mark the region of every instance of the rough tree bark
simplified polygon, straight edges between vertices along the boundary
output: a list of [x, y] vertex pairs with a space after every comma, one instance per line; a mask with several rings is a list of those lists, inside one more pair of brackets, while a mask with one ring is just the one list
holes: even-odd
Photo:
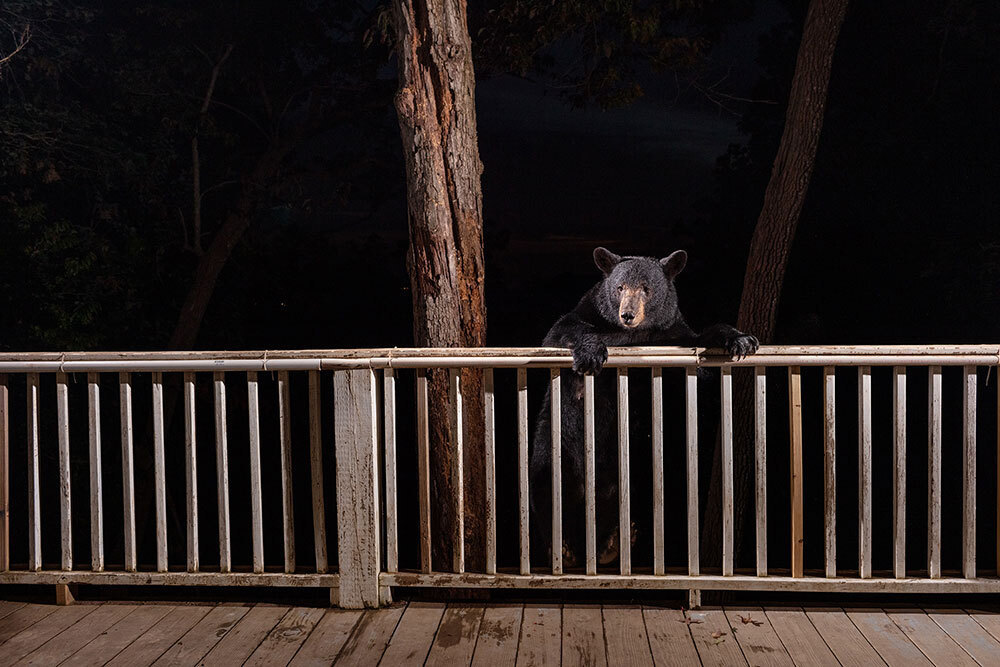
[[[392, 4], [400, 85], [395, 100], [405, 158], [410, 239], [408, 266], [413, 296], [415, 344], [421, 347], [484, 346], [486, 326], [482, 222], [481, 163], [478, 150], [474, 91], [475, 83], [465, 0], [394, 0]], [[431, 470], [433, 557], [436, 568], [446, 569], [451, 562], [454, 519], [449, 510], [453, 489], [449, 471], [456, 451], [448, 430], [447, 372], [433, 372], [429, 378], [431, 438]], [[484, 565], [484, 497], [481, 373], [468, 371], [462, 373], [464, 424], [465, 537], [467, 566], [478, 569]]]
[[[823, 123], [833, 59], [839, 33], [849, 4], [848, 0], [810, 0], [791, 86], [783, 132], [762, 207], [751, 242], [736, 328], [756, 335], [762, 343], [773, 343], [777, 309], [791, 247], [809, 185]], [[745, 550], [744, 537], [753, 510], [753, 422], [752, 379], [749, 373], [734, 373], [734, 541], [737, 555]], [[721, 454], [718, 444], [714, 453], [711, 480], [701, 543], [708, 563], [718, 563], [721, 557]]]

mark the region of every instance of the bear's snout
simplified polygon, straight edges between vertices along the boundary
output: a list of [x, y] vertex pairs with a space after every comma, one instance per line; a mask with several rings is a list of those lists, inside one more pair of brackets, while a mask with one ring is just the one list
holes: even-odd
[[623, 287], [621, 293], [621, 299], [619, 305], [619, 318], [622, 325], [628, 328], [633, 328], [637, 326], [644, 320], [646, 296], [645, 291], [641, 288]]

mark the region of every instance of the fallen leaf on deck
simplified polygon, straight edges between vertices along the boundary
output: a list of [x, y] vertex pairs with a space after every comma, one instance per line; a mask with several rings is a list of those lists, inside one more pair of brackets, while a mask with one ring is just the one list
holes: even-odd
[[755, 627], [763, 625], [762, 621], [755, 620], [749, 615], [745, 617], [741, 615], [739, 617], [743, 624], [750, 624], [752, 623]]

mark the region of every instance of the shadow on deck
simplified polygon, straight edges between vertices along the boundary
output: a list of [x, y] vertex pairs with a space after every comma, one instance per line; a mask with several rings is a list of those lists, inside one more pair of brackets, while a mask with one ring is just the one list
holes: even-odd
[[809, 607], [785, 606], [708, 608], [692, 611], [648, 605], [409, 602], [378, 610], [359, 611], [257, 604], [190, 605], [98, 603], [63, 607], [0, 600], [0, 664], [93, 665], [192, 665], [196, 664], [295, 665], [430, 665], [759, 665], [993, 665], [1000, 664], [1000, 614], [969, 609]]

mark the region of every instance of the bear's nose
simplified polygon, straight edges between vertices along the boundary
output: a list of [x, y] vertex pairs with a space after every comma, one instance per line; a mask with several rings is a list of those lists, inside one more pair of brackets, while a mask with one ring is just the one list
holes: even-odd
[[621, 312], [621, 318], [625, 323], [629, 323], [633, 321], [634, 317], [634, 313], [629, 311]]

